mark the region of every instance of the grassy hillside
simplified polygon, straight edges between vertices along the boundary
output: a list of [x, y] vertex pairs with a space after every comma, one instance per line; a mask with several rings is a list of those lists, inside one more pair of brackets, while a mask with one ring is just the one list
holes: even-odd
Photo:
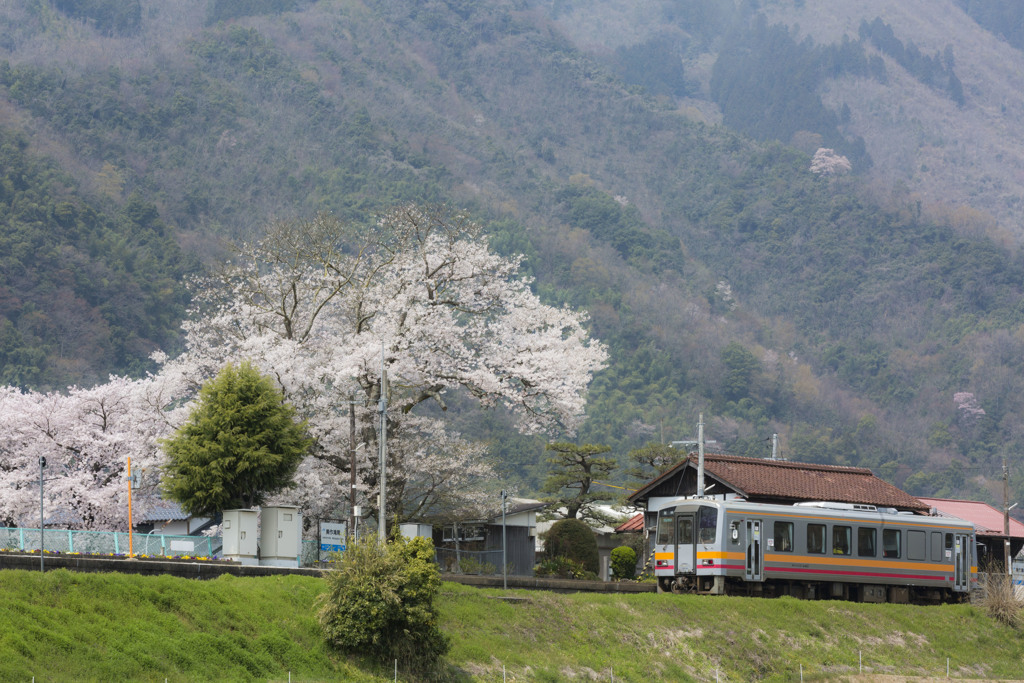
[[[505, 680], [528, 681], [606, 680], [627, 681], [748, 680], [796, 681], [802, 666], [805, 680], [831, 680], [859, 673], [943, 677], [949, 657], [951, 674], [958, 678], [1011, 678], [1019, 676], [1024, 647], [1022, 634], [992, 621], [971, 605], [927, 607], [661, 595], [566, 595], [538, 592], [485, 590], [444, 583], [440, 603], [443, 630], [452, 638], [450, 680], [485, 681]], [[259, 680], [344, 681], [392, 680], [393, 669], [337, 657], [319, 642], [314, 615], [322, 581], [304, 577], [241, 579], [225, 577], [210, 582], [113, 574], [77, 574], [60, 570], [45, 574], [17, 571], [0, 572], [0, 587], [5, 597], [0, 607], [0, 678], [7, 680], [67, 681], [134, 680], [142, 681]]]

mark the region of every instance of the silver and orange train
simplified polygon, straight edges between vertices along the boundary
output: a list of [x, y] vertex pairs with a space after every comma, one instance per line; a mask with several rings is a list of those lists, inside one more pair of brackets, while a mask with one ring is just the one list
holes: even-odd
[[660, 591], [775, 596], [787, 595], [810, 599], [842, 599], [866, 602], [931, 602], [954, 601], [965, 599], [977, 583], [977, 555], [975, 531], [972, 523], [954, 519], [905, 513], [868, 505], [836, 503], [803, 503], [791, 506], [753, 503], [740, 500], [680, 498], [665, 501], [652, 510], [658, 516], [653, 549], [654, 569]]

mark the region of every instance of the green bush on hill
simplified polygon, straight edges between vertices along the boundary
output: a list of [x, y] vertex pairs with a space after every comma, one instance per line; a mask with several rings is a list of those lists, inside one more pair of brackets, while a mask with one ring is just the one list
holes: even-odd
[[400, 537], [382, 544], [373, 535], [350, 543], [326, 579], [328, 590], [320, 599], [322, 606], [318, 616], [324, 636], [331, 645], [348, 654], [368, 655], [382, 662], [397, 660], [404, 667], [426, 670], [437, 666], [450, 647], [449, 639], [440, 631], [435, 600], [441, 586], [439, 568], [434, 561], [432, 544], [425, 538], [404, 539]]
[[565, 558], [582, 565], [585, 570], [596, 575], [599, 570], [599, 557], [596, 538], [593, 532], [588, 525], [579, 519], [571, 518], [555, 522], [545, 535], [544, 540], [545, 544], [544, 555], [546, 559]]

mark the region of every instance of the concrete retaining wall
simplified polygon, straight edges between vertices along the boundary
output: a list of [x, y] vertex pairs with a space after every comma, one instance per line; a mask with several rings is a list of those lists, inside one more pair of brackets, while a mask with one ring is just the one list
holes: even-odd
[[[322, 576], [328, 570], [317, 568], [296, 568], [242, 565], [238, 563], [225, 561], [201, 561], [110, 558], [66, 555], [46, 555], [44, 562], [45, 571], [61, 568], [82, 572], [117, 572], [147, 575], [170, 575], [185, 578], [212, 579], [225, 574], [243, 577], [290, 575]], [[507, 580], [507, 587], [560, 592], [600, 592], [633, 593], [656, 592], [656, 584], [650, 583], [588, 581], [538, 577], [510, 576]], [[18, 569], [39, 572], [39, 555], [0, 553], [0, 569]], [[501, 576], [483, 576], [442, 573], [442, 580], [480, 587], [502, 588], [504, 582]]]

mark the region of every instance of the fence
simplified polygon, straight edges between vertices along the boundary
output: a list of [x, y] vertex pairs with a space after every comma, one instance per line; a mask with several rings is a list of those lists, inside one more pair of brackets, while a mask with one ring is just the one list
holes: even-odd
[[[129, 551], [129, 534], [125, 532], [111, 532], [61, 529], [45, 529], [43, 538], [46, 552], [110, 555], [127, 555]], [[218, 557], [222, 551], [222, 537], [216, 537], [146, 533], [133, 533], [131, 541], [131, 550], [136, 555], [161, 556]], [[40, 530], [31, 528], [0, 528], [0, 550], [37, 551], [40, 547]], [[299, 566], [313, 566], [318, 562], [319, 544], [315, 541], [303, 541], [299, 562]]]
[[[145, 555], [214, 557], [221, 548], [221, 538], [215, 537], [132, 533], [131, 544], [128, 532], [111, 532], [56, 529], [46, 529], [43, 538], [46, 552], [125, 555], [129, 553], [129, 545], [134, 554]], [[40, 530], [29, 528], [0, 528], [0, 549], [8, 550], [35, 551], [40, 548]]]
[[488, 575], [502, 575], [503, 553], [502, 549], [482, 551], [457, 550], [449, 548], [435, 548], [435, 554], [436, 560], [442, 572]]

